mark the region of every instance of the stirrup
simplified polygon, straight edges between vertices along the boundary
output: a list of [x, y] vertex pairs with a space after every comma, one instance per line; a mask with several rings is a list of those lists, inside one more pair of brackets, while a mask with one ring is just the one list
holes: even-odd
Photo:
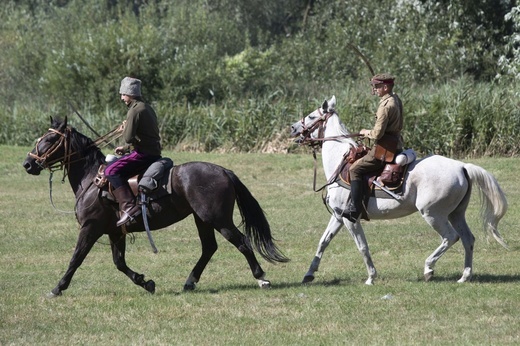
[[348, 208], [348, 207], [344, 210], [339, 209], [341, 208], [334, 208], [334, 211], [342, 217], [348, 219], [350, 222], [355, 223], [356, 223], [361, 213], [356, 210], [352, 210], [352, 208]]
[[135, 207], [127, 211], [121, 211], [123, 214], [123, 216], [117, 221], [116, 226], [119, 227], [128, 223], [129, 222], [134, 222], [136, 217], [137, 217], [142, 214], [140, 209], [136, 209], [135, 212], [130, 214]]

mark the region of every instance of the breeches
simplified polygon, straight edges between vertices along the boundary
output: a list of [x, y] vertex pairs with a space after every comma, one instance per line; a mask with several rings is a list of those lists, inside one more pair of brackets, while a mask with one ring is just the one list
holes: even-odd
[[349, 170], [350, 176], [350, 181], [358, 180], [362, 180], [364, 174], [375, 171], [384, 167], [385, 163], [382, 161], [377, 159], [369, 152], [367, 155], [358, 160], [351, 166]]
[[130, 154], [123, 156], [108, 166], [105, 170], [105, 176], [115, 189], [125, 184], [129, 178], [144, 171], [154, 162], [160, 158], [160, 156], [153, 155], [149, 155], [133, 151]]

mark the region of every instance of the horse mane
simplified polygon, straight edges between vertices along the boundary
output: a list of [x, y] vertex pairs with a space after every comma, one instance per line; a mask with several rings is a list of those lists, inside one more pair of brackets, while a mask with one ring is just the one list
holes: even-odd
[[344, 136], [345, 137], [345, 141], [349, 143], [352, 146], [357, 147], [358, 145], [356, 141], [351, 137], [351, 133], [345, 126], [341, 121], [338, 114], [336, 113], [334, 114], [337, 116], [329, 118], [329, 126], [332, 125], [338, 133], [340, 136]]
[[[84, 168], [86, 169], [90, 167], [95, 164], [100, 164], [105, 162], [105, 157], [98, 146], [94, 142], [93, 140], [79, 132], [74, 127], [68, 126], [70, 130], [70, 145], [73, 152], [77, 152], [80, 156], [85, 159], [85, 163]], [[62, 120], [58, 118], [52, 120], [51, 128], [58, 129], [66, 125], [66, 120]]]

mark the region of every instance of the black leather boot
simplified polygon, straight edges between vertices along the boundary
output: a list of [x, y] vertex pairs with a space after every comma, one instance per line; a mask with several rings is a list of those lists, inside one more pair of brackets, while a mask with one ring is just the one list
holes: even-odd
[[355, 180], [351, 182], [351, 193], [350, 191], [351, 197], [350, 202], [346, 209], [342, 210], [338, 208], [335, 208], [336, 213], [340, 214], [343, 217], [354, 223], [356, 222], [360, 215], [362, 211], [363, 183], [361, 180]]
[[125, 224], [130, 221], [134, 221], [134, 218], [141, 214], [141, 209], [136, 203], [135, 197], [129, 187], [124, 185], [112, 191], [118, 202], [121, 216], [119, 220], [116, 225], [119, 227]]

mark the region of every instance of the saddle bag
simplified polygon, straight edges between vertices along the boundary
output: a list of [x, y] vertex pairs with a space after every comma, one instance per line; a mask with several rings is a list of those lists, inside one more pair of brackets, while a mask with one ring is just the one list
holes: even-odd
[[402, 178], [404, 169], [404, 167], [398, 164], [386, 164], [378, 180], [383, 184], [386, 185], [394, 185], [400, 182]]
[[374, 147], [374, 157], [384, 162], [392, 162], [396, 153], [399, 141], [399, 136], [390, 134], [386, 134], [377, 141]]
[[174, 165], [173, 161], [170, 158], [164, 157], [155, 162], [148, 168], [139, 181], [138, 187], [142, 190], [147, 194], [148, 194], [157, 189], [159, 182], [165, 173], [169, 172], [169, 171]]

